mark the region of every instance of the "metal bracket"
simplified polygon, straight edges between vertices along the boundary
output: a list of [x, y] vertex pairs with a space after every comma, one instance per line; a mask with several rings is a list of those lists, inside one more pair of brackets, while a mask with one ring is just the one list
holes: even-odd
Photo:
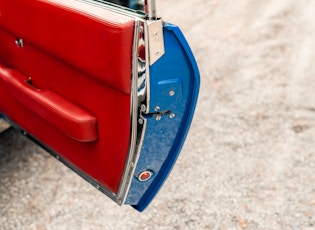
[[147, 15], [148, 19], [146, 23], [147, 25], [147, 37], [148, 41], [149, 57], [149, 64], [152, 65], [162, 56], [164, 55], [165, 51], [164, 44], [163, 27], [163, 23], [161, 19], [157, 17], [156, 5], [155, 0], [145, 0], [144, 4], [145, 12]]
[[164, 55], [165, 51], [164, 44], [163, 25], [162, 19], [158, 19], [153, 21], [151, 20], [147, 21], [147, 29], [148, 35], [147, 40], [148, 38], [149, 58], [149, 64], [152, 65], [160, 58]]

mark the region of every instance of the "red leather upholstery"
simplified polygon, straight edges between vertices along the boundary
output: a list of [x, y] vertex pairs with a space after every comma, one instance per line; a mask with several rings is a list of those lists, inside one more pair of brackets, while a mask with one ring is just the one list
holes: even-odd
[[94, 141], [98, 138], [96, 125], [97, 119], [92, 115], [55, 93], [48, 90], [42, 90], [34, 88], [28, 83], [26, 78], [16, 71], [7, 69], [0, 64], [0, 82], [10, 95], [17, 99], [21, 104], [33, 110], [37, 114], [58, 129], [76, 140], [85, 142]]
[[[67, 160], [114, 193], [118, 191], [129, 148], [130, 134], [130, 91], [134, 19], [88, 5], [87, 10], [81, 1], [67, 0], [75, 5], [71, 8], [54, 4], [50, 1], [30, 0], [0, 0], [0, 111], [41, 141], [60, 154]], [[22, 38], [24, 47], [20, 47], [15, 44], [16, 38]], [[24, 82], [28, 77], [32, 79], [33, 86], [39, 90], [33, 88]]]
[[0, 20], [0, 26], [9, 32], [19, 37], [23, 38], [26, 44], [30, 44], [39, 48], [69, 65], [78, 69], [94, 78], [126, 93], [130, 93], [130, 81], [125, 78], [126, 75], [130, 75], [131, 67], [131, 53], [126, 52], [132, 50], [132, 44], [129, 40], [133, 33], [134, 23], [130, 18], [122, 16], [118, 17], [107, 11], [107, 20], [96, 18], [90, 15], [83, 15], [83, 13], [68, 9], [67, 10], [58, 5], [53, 5], [37, 0], [0, 0], [1, 15]]

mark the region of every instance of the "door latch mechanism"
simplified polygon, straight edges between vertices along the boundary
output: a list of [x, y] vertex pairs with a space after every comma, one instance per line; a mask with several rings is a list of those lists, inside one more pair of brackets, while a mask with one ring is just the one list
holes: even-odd
[[172, 111], [168, 110], [161, 110], [159, 106], [156, 106], [154, 112], [146, 112], [146, 107], [147, 106], [143, 105], [141, 107], [141, 118], [142, 116], [145, 120], [146, 119], [154, 117], [158, 121], [162, 119], [162, 116], [169, 115], [172, 120], [175, 116], [176, 115], [170, 112]]

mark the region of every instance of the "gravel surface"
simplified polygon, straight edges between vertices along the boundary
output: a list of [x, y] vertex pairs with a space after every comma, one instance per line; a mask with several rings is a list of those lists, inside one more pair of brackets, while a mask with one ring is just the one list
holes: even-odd
[[315, 0], [267, 0], [263, 1], [245, 0], [231, 1], [176, 0], [170, 1], [158, 0], [159, 13], [167, 20], [180, 25], [190, 43], [199, 64], [202, 80], [199, 102], [192, 128], [177, 164], [165, 185], [146, 212], [139, 213], [127, 206], [119, 207], [37, 146], [11, 128], [0, 135], [0, 229], [191, 229], [299, 229], [308, 230], [315, 229], [315, 64]]

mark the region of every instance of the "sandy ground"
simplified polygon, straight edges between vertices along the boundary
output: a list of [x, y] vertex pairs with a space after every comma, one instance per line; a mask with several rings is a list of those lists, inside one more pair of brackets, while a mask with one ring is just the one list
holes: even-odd
[[169, 179], [152, 204], [145, 212], [139, 213], [128, 207], [119, 207], [46, 153], [12, 129], [0, 134], [0, 229], [197, 229], [297, 229], [310, 230], [315, 229], [315, 0], [267, 0], [263, 1], [245, 0], [232, 1], [174, 0], [158, 0], [159, 13], [167, 20], [180, 25], [190, 43], [199, 64], [202, 80], [199, 102], [191, 132], [176, 166]]

